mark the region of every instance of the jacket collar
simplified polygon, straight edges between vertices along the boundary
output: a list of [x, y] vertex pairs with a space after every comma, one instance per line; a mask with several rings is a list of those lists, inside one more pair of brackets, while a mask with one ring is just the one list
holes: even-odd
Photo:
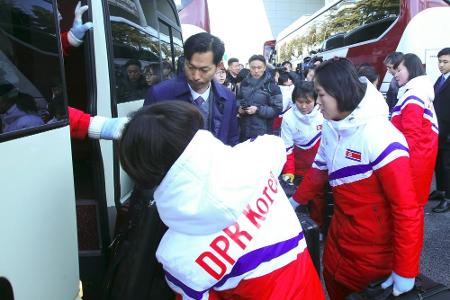
[[[191, 99], [191, 93], [187, 80], [186, 76], [182, 73], [176, 77], [174, 90], [175, 88], [175, 97], [187, 96]], [[225, 87], [220, 84], [220, 83], [213, 79], [211, 83], [212, 92], [214, 92], [214, 95], [224, 100], [228, 99], [227, 95], [227, 91]]]

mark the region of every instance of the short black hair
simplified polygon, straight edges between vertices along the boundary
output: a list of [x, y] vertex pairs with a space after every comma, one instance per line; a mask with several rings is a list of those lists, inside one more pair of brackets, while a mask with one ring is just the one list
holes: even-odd
[[394, 65], [398, 63], [402, 60], [404, 54], [401, 52], [392, 52], [385, 57], [384, 62], [385, 65], [390, 64]]
[[450, 55], [450, 47], [447, 47], [442, 49], [438, 52], [437, 56], [438, 58], [444, 55]]
[[148, 188], [152, 188], [159, 184], [171, 167], [183, 152], [194, 136], [197, 131], [203, 127], [203, 118], [199, 110], [193, 105], [184, 101], [173, 100], [160, 102], [143, 107], [133, 115], [129, 123], [125, 126], [120, 143], [120, 160], [123, 168], [135, 182], [144, 187]]
[[422, 63], [422, 62], [418, 56], [412, 53], [408, 53], [404, 55], [403, 54], [402, 60], [394, 65], [395, 70], [402, 62], [408, 71], [409, 75], [408, 81], [416, 77], [421, 76], [426, 74], [425, 69]]
[[278, 81], [277, 83], [278, 85], [282, 85], [290, 79], [292, 80], [288, 73], [284, 72], [281, 72], [279, 75]]
[[292, 93], [292, 102], [295, 103], [297, 98], [311, 98], [315, 100], [316, 102], [317, 94], [314, 88], [314, 83], [311, 81], [302, 81], [297, 83], [296, 82], [294, 89]]
[[358, 66], [357, 71], [359, 76], [363, 76], [365, 77], [372, 83], [373, 83], [380, 78], [377, 72], [373, 66], [369, 64], [365, 63]]
[[213, 51], [213, 64], [218, 65], [222, 59], [223, 55], [225, 51], [224, 43], [217, 37], [206, 32], [201, 32], [191, 36], [185, 41], [184, 46], [184, 55], [186, 60], [190, 61], [195, 53], [205, 53], [209, 51]]
[[338, 108], [340, 112], [352, 112], [358, 105], [364, 96], [367, 86], [366, 84], [360, 81], [355, 67], [351, 61], [342, 57], [335, 57], [320, 64], [316, 69], [314, 83], [319, 85], [329, 94], [336, 99]]
[[139, 67], [140, 69], [141, 67], [141, 62], [139, 60], [135, 59], [130, 59], [126, 62], [125, 67], [126, 68], [131, 65], [135, 65]]
[[285, 61], [283, 62], [282, 62], [281, 66], [286, 66], [284, 65], [289, 64], [292, 68], [292, 63], [289, 61]]
[[257, 54], [253, 55], [250, 57], [248, 62], [251, 63], [253, 61], [258, 60], [262, 62], [266, 65], [266, 61], [263, 55], [255, 55]]
[[228, 65], [229, 66], [234, 63], [236, 62], [239, 63], [239, 60], [238, 59], [233, 57], [234, 58], [230, 58], [227, 63]]

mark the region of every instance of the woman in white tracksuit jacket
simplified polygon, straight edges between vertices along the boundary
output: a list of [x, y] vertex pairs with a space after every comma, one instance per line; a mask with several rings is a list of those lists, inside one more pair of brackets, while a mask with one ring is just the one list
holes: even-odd
[[320, 281], [309, 256], [301, 227], [277, 179], [285, 161], [285, 149], [281, 139], [274, 136], [262, 136], [234, 147], [226, 146], [207, 131], [198, 129], [203, 127], [201, 114], [192, 104], [179, 101], [169, 101], [144, 107], [131, 120], [124, 131], [121, 143], [121, 161], [124, 168], [138, 183], [151, 187], [157, 186], [154, 195], [159, 215], [168, 228], [158, 247], [156, 257], [163, 266], [168, 284], [177, 294], [178, 299], [324, 299]]

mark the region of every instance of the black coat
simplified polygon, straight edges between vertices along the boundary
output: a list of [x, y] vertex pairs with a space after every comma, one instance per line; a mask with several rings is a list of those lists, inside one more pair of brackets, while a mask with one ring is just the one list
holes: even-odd
[[450, 77], [448, 77], [442, 88], [438, 91], [436, 91], [436, 88], [440, 78], [440, 76], [434, 85], [435, 91], [434, 107], [436, 112], [439, 128], [439, 147], [450, 146], [450, 141], [449, 137], [450, 133]]

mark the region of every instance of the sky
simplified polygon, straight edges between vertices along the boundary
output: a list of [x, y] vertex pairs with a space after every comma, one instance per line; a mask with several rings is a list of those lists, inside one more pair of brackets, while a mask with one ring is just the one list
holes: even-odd
[[225, 54], [224, 58], [225, 62], [229, 57], [236, 57], [245, 65], [251, 55], [256, 54], [262, 54], [264, 41], [273, 39], [272, 33], [262, 0], [208, 0], [208, 5], [210, 17], [210, 22], [211, 34], [215, 35], [222, 39], [225, 45]]

